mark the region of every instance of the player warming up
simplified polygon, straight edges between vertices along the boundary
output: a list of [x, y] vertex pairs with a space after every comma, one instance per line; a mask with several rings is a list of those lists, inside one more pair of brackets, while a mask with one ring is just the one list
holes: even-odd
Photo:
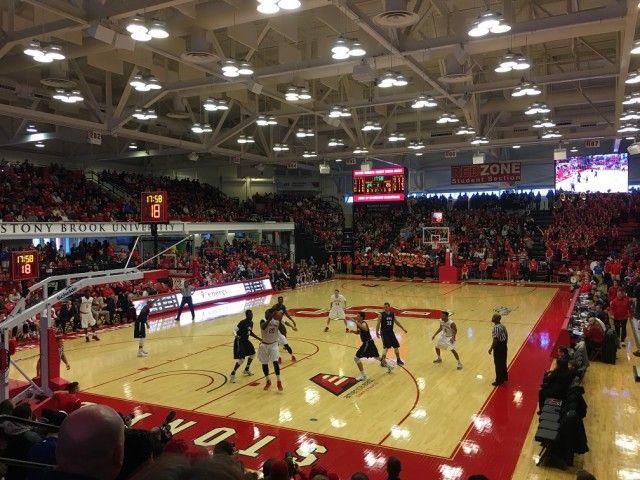
[[88, 292], [85, 292], [81, 299], [80, 310], [81, 326], [84, 330], [86, 342], [90, 342], [88, 330], [91, 326], [92, 334], [92, 338], [97, 341], [100, 340], [96, 333], [97, 328], [95, 319], [93, 316], [92, 309], [93, 299]]
[[355, 379], [361, 381], [366, 380], [367, 376], [364, 372], [363, 365], [361, 359], [364, 358], [374, 358], [379, 361], [380, 361], [381, 365], [387, 368], [389, 373], [391, 373], [391, 367], [387, 365], [385, 359], [381, 357], [371, 335], [368, 324], [364, 320], [365, 316], [365, 312], [359, 312], [356, 318], [356, 330], [351, 331], [351, 332], [360, 336], [362, 343], [355, 355], [354, 360], [360, 372], [360, 376]]
[[233, 350], [233, 354], [236, 361], [234, 368], [230, 376], [230, 383], [236, 383], [236, 372], [244, 362], [246, 357], [247, 363], [243, 372], [245, 376], [250, 376], [254, 374], [250, 371], [250, 367], [255, 355], [255, 348], [248, 338], [252, 337], [260, 341], [262, 339], [253, 333], [253, 315], [252, 310], [245, 311], [245, 318], [238, 323], [235, 329], [235, 336]]
[[442, 363], [441, 353], [441, 349], [450, 350], [457, 361], [457, 369], [461, 370], [463, 367], [458, 354], [455, 348], [455, 341], [457, 333], [457, 328], [454, 322], [449, 319], [450, 314], [446, 311], [442, 311], [440, 325], [438, 329], [432, 337], [433, 341], [437, 335], [440, 334], [435, 349], [437, 357], [432, 363]]
[[279, 325], [281, 324], [282, 314], [279, 312], [274, 313], [270, 308], [265, 313], [265, 319], [260, 321], [261, 333], [261, 341], [258, 351], [258, 358], [262, 365], [262, 369], [266, 379], [264, 390], [269, 390], [271, 386], [271, 381], [269, 375], [269, 363], [273, 364], [277, 382], [277, 387], [279, 391], [283, 391], [280, 375], [280, 368], [278, 362], [279, 355], [278, 346]]
[[329, 315], [327, 320], [327, 324], [324, 330], [325, 332], [329, 332], [329, 327], [331, 320], [339, 319], [343, 321], [345, 326], [345, 330], [348, 334], [350, 331], [347, 324], [345, 311], [346, 307], [346, 298], [340, 293], [338, 289], [335, 289], [334, 294], [330, 298], [330, 310]]
[[[293, 353], [292, 349], [288, 343], [286, 326], [288, 326], [297, 332], [297, 325], [295, 321], [289, 314], [286, 307], [283, 302], [283, 297], [279, 295], [278, 299], [278, 303], [272, 307], [273, 312], [279, 312], [283, 317], [286, 316], [292, 323], [285, 321], [280, 323], [279, 329], [278, 344], [284, 348], [291, 356], [291, 360], [294, 362], [297, 360]], [[277, 362], [281, 363], [281, 358], [279, 358]]]
[[376, 328], [377, 335], [382, 338], [383, 350], [381, 361], [381, 366], [386, 368], [386, 355], [389, 348], [393, 348], [397, 359], [396, 364], [401, 366], [405, 363], [401, 360], [399, 350], [399, 343], [394, 332], [394, 325], [396, 324], [406, 333], [408, 332], [395, 317], [395, 315], [391, 310], [389, 302], [384, 302], [384, 311], [379, 316]]
[[150, 310], [153, 305], [153, 300], [149, 300], [143, 307], [136, 319], [134, 325], [134, 338], [139, 340], [138, 357], [144, 357], [148, 356], [148, 352], [144, 351], [144, 343], [146, 336], [146, 329], [149, 328], [149, 318]]

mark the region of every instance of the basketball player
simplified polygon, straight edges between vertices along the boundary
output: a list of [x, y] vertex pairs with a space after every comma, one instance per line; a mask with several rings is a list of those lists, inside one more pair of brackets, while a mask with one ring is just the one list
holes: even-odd
[[265, 319], [260, 321], [261, 333], [261, 341], [258, 351], [258, 358], [262, 365], [262, 369], [266, 379], [264, 390], [269, 390], [271, 386], [271, 381], [269, 375], [269, 363], [273, 363], [274, 370], [276, 377], [278, 390], [282, 392], [283, 388], [280, 376], [280, 368], [278, 362], [279, 355], [278, 348], [278, 342], [279, 326], [283, 315], [279, 312], [274, 313], [270, 308], [265, 313]]
[[431, 338], [434, 340], [437, 334], [441, 334], [437, 342], [435, 349], [437, 357], [432, 363], [442, 363], [441, 354], [441, 349], [450, 350], [457, 361], [457, 369], [461, 370], [463, 367], [458, 354], [455, 348], [455, 341], [457, 333], [457, 328], [454, 322], [449, 319], [449, 312], [445, 311], [441, 311], [441, 321], [438, 329]]
[[247, 357], [247, 363], [243, 373], [246, 377], [254, 374], [250, 371], [250, 367], [255, 355], [255, 349], [248, 337], [252, 337], [260, 341], [260, 337], [254, 334], [252, 330], [253, 326], [253, 315], [252, 310], [245, 311], [245, 318], [238, 323], [235, 329], [235, 335], [233, 351], [234, 357], [236, 361], [234, 368], [230, 376], [230, 383], [236, 383], [236, 372]]
[[86, 290], [81, 298], [80, 309], [81, 326], [84, 330], [86, 342], [90, 342], [88, 330], [90, 326], [92, 330], [92, 338], [98, 342], [100, 340], [96, 333], [97, 327], [95, 318], [93, 317], [92, 310], [93, 299], [90, 295]]
[[149, 328], [149, 317], [150, 309], [153, 305], [153, 300], [148, 300], [143, 307], [137, 317], [134, 324], [134, 338], [138, 339], [139, 343], [138, 353], [137, 356], [140, 357], [147, 357], [149, 353], [144, 350], [144, 343], [146, 336], [146, 329]]
[[[283, 297], [279, 295], [278, 299], [278, 303], [272, 307], [272, 312], [280, 312], [284, 318], [285, 315], [292, 323], [286, 322], [288, 321], [281, 322], [279, 327], [278, 344], [284, 348], [291, 356], [292, 363], [296, 361], [296, 357], [295, 357], [291, 348], [288, 343], [286, 326], [288, 326], [297, 332], [297, 325], [295, 321], [289, 314], [287, 309], [283, 302]], [[281, 358], [279, 358], [277, 362], [281, 363]]]
[[196, 320], [195, 319], [195, 314], [192, 296], [193, 294], [193, 288], [189, 280], [184, 281], [184, 286], [181, 291], [182, 298], [175, 321], [179, 323], [181, 315], [184, 306], [188, 305], [190, 311], [192, 316], [192, 321]]
[[326, 326], [324, 332], [329, 332], [329, 325], [331, 320], [339, 319], [343, 321], [345, 326], [345, 329], [347, 333], [350, 331], [347, 324], [345, 311], [346, 307], [346, 298], [340, 293], [338, 289], [335, 289], [334, 294], [330, 298], [330, 310]]
[[401, 360], [399, 352], [399, 343], [396, 337], [393, 328], [396, 323], [406, 334], [407, 331], [397, 320], [394, 313], [391, 311], [389, 302], [384, 302], [384, 311], [379, 316], [376, 328], [377, 335], [382, 338], [383, 346], [383, 351], [381, 359], [381, 366], [386, 367], [386, 355], [389, 348], [393, 348], [397, 359], [396, 364], [401, 366], [405, 363]]
[[388, 373], [391, 373], [391, 368], [386, 362], [384, 358], [380, 357], [379, 353], [371, 335], [368, 325], [365, 321], [365, 313], [360, 311], [356, 319], [356, 330], [350, 331], [355, 334], [359, 334], [362, 343], [355, 355], [354, 360], [360, 372], [360, 376], [355, 379], [359, 381], [367, 380], [367, 376], [364, 372], [363, 365], [361, 359], [364, 358], [374, 358], [380, 362], [382, 366], [386, 367], [388, 369]]

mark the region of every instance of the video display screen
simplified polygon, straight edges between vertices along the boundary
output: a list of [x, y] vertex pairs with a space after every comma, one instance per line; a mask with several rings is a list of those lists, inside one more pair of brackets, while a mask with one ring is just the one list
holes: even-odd
[[576, 156], [569, 157], [565, 160], [556, 161], [555, 168], [555, 189], [567, 192], [597, 192], [612, 193], [628, 191], [628, 153], [623, 153]]

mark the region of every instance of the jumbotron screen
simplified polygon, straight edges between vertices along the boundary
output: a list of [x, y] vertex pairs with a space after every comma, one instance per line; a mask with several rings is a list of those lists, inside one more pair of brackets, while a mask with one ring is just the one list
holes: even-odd
[[405, 200], [406, 188], [406, 170], [401, 167], [396, 168], [374, 169], [366, 171], [362, 170], [353, 170], [353, 199], [354, 203], [365, 202], [397, 202]]
[[569, 157], [565, 160], [556, 161], [555, 168], [555, 188], [568, 192], [628, 192], [628, 153], [623, 153], [577, 156]]

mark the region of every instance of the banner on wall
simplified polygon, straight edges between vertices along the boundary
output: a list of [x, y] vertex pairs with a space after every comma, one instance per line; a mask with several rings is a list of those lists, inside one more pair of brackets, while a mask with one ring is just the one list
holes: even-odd
[[451, 167], [451, 185], [475, 184], [488, 183], [500, 183], [504, 182], [509, 183], [517, 182], [521, 180], [521, 162], [505, 162], [501, 163], [494, 163], [467, 165], [457, 165]]

